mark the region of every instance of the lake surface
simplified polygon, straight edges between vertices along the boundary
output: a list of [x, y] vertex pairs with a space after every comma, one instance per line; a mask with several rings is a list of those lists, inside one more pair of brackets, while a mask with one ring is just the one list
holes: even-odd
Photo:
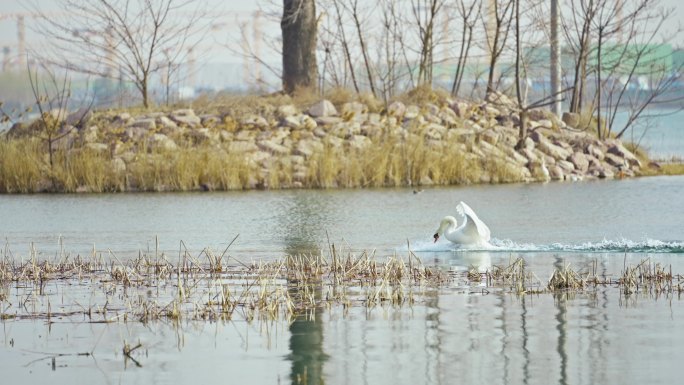
[[[516, 295], [497, 290], [483, 291], [481, 287], [447, 289], [429, 294], [425, 300], [412, 306], [319, 309], [314, 320], [301, 318], [292, 323], [202, 322], [197, 321], [97, 324], [72, 319], [47, 325], [46, 321], [2, 320], [0, 367], [7, 382], [69, 384], [84, 381], [94, 384], [127, 383], [156, 384], [198, 383], [289, 384], [417, 384], [468, 383], [507, 384], [670, 384], [680, 382], [679, 364], [684, 358], [684, 301], [677, 296], [648, 294], [624, 295], [616, 287], [606, 286], [578, 294]], [[31, 246], [46, 259], [62, 253], [91, 254], [93, 247], [107, 259], [109, 249], [120, 259], [135, 257], [139, 250], [155, 250], [156, 245], [173, 258], [182, 244], [195, 253], [206, 247], [222, 252], [237, 234], [228, 254], [243, 261], [271, 260], [287, 254], [328, 252], [328, 240], [345, 251], [375, 250], [377, 256], [407, 255], [407, 244], [427, 264], [462, 270], [474, 264], [486, 268], [521, 257], [544, 283], [554, 268], [570, 265], [579, 270], [595, 265], [599, 275], [616, 277], [626, 265], [646, 260], [671, 266], [674, 273], [684, 273], [684, 177], [655, 177], [615, 181], [431, 188], [415, 194], [412, 189], [258, 191], [222, 193], [0, 196], [0, 234], [5, 239], [4, 256], [27, 257]], [[455, 215], [455, 206], [461, 200], [468, 203], [493, 232], [493, 250], [460, 250], [445, 242], [432, 243], [432, 236], [444, 214]], [[122, 357], [123, 342], [144, 344], [136, 356], [140, 367]], [[57, 297], [89, 301], [75, 284], [69, 288], [57, 288]], [[20, 304], [0, 301], [4, 313]], [[82, 352], [92, 352], [93, 356], [78, 356]]]
[[[639, 120], [623, 134], [622, 140], [637, 144], [642, 148], [647, 150], [649, 156], [653, 159], [666, 160], [674, 158], [680, 159], [684, 158], [684, 111], [668, 109], [646, 109], [643, 115], [645, 118]], [[621, 130], [628, 117], [628, 113], [617, 113], [614, 125], [614, 129], [617, 131]]]

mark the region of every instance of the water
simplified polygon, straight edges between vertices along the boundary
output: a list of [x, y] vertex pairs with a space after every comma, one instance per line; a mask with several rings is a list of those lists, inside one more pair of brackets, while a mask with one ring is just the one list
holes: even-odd
[[[627, 130], [623, 135], [622, 139], [639, 145], [641, 148], [646, 149], [649, 155], [653, 159], [662, 159], [666, 160], [674, 158], [680, 159], [684, 158], [684, 126], [682, 122], [684, 121], [684, 111], [679, 110], [659, 109], [649, 109], [644, 112], [644, 116], [651, 116], [644, 119], [640, 119], [635, 125]], [[628, 114], [618, 112], [614, 126], [616, 130], [621, 130], [628, 118]]]
[[[679, 362], [684, 358], [684, 303], [677, 295], [656, 297], [650, 294], [623, 296], [617, 288], [608, 286], [580, 294], [519, 296], [475, 287], [429, 293], [425, 301], [410, 307], [341, 308], [319, 309], [315, 321], [300, 318], [291, 324], [234, 322], [222, 323], [183, 321], [178, 326], [168, 322], [95, 324], [69, 317], [47, 325], [45, 321], [3, 320], [0, 338], [0, 369], [9, 382], [72, 384], [77, 377], [94, 384], [125, 383], [165, 384], [202, 383], [289, 384], [306, 377], [312, 385], [322, 379], [328, 384], [430, 384], [453, 383], [524, 384], [593, 384], [597, 383], [668, 384], [680, 382]], [[182, 242], [195, 253], [206, 247], [222, 251], [238, 233], [229, 254], [242, 260], [271, 259], [290, 253], [327, 251], [328, 239], [338, 247], [357, 251], [374, 249], [379, 256], [407, 254], [407, 243], [426, 263], [456, 269], [506, 264], [511, 258], [523, 257], [542, 282], [547, 280], [553, 268], [569, 265], [581, 270], [595, 264], [599, 275], [616, 276], [624, 266], [650, 258], [650, 262], [671, 265], [674, 273], [684, 272], [684, 177], [657, 177], [615, 181], [431, 188], [416, 194], [412, 189], [398, 189], [157, 194], [0, 196], [0, 232], [13, 256], [26, 256], [31, 245], [46, 258], [64, 251], [83, 254], [112, 251], [121, 259], [134, 257], [139, 249], [154, 250], [157, 238], [160, 249], [174, 257]], [[460, 250], [447, 243], [431, 241], [442, 215], [453, 214], [458, 201], [465, 200], [492, 229], [494, 250]], [[87, 283], [51, 287], [62, 301], [76, 300], [86, 306], [90, 300]], [[135, 356], [141, 367], [122, 357], [123, 341], [144, 346]], [[1, 302], [2, 312], [11, 313], [18, 302]], [[53, 362], [50, 355], [60, 353]]]
[[60, 240], [68, 251], [89, 254], [93, 248], [102, 252], [112, 249], [123, 257], [137, 255], [138, 250], [154, 250], [158, 239], [161, 250], [177, 254], [182, 240], [189, 249], [198, 251], [205, 247], [223, 251], [235, 236], [240, 235], [229, 250], [235, 255], [248, 258], [270, 258], [303, 251], [328, 249], [328, 241], [356, 249], [376, 249], [382, 252], [391, 252], [406, 247], [407, 239], [414, 249], [426, 251], [445, 251], [449, 244], [445, 240], [432, 249], [432, 237], [443, 215], [454, 215], [458, 201], [466, 201], [490, 227], [495, 244], [504, 250], [529, 251], [619, 251], [655, 247], [657, 240], [679, 252], [681, 245], [670, 243], [682, 240], [684, 177], [652, 177], [614, 181], [433, 188], [414, 194], [412, 189], [259, 191], [218, 193], [0, 196], [0, 211], [5, 219], [0, 222], [0, 234], [15, 253], [27, 255], [31, 244], [48, 256], [60, 252]]

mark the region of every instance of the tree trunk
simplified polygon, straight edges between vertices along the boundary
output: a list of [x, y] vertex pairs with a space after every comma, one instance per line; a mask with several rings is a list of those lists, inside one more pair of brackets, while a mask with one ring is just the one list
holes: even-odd
[[551, 28], [550, 37], [550, 45], [551, 53], [550, 57], [551, 71], [550, 75], [551, 81], [551, 93], [553, 98], [552, 111], [556, 116], [560, 117], [562, 112], [561, 99], [561, 52], [559, 38], [560, 34], [559, 13], [559, 7], [558, 0], [551, 0], [551, 20], [550, 24]]
[[283, 0], [284, 8], [281, 24], [283, 47], [282, 51], [283, 71], [282, 75], [283, 89], [286, 93], [291, 94], [300, 88], [310, 88], [316, 86], [318, 75], [316, 56], [317, 26], [315, 4], [315, 0]]

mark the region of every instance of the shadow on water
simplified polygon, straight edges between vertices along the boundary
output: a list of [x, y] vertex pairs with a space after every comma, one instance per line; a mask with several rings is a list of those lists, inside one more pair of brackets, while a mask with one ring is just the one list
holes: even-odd
[[[322, 195], [302, 194], [295, 192], [290, 200], [285, 201], [287, 206], [276, 219], [281, 229], [286, 255], [306, 255], [319, 258], [322, 254], [319, 246], [314, 240], [323, 239], [324, 220], [328, 212], [327, 207], [327, 202]], [[323, 350], [323, 338], [324, 332], [321, 317], [322, 309], [318, 307], [312, 311], [296, 317], [289, 327], [290, 336], [289, 345], [290, 352], [287, 358], [291, 361], [290, 379], [292, 384], [320, 384], [324, 382], [323, 367], [328, 357]], [[300, 295], [302, 290], [296, 282], [287, 282], [291, 298]], [[313, 294], [318, 304], [322, 294], [322, 282], [318, 281], [313, 289]]]

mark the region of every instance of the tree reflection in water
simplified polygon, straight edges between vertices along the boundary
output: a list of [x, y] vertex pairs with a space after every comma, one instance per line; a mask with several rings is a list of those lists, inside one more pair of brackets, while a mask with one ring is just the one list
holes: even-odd
[[[316, 257], [321, 257], [321, 250], [317, 242], [325, 238], [325, 226], [330, 210], [323, 195], [301, 194], [294, 192], [291, 200], [286, 201], [287, 208], [279, 212], [277, 220], [283, 232], [281, 235], [285, 244], [286, 255], [306, 255]], [[323, 372], [324, 364], [328, 357], [323, 350], [323, 324], [320, 318], [321, 309], [317, 308], [306, 314], [296, 317], [289, 328], [290, 334], [289, 348], [291, 352], [288, 356], [292, 367], [290, 376], [292, 384], [323, 384]], [[312, 290], [317, 301], [322, 297], [322, 284], [320, 280]], [[301, 289], [297, 287], [295, 283], [291, 283], [288, 288], [292, 297], [298, 296]]]

